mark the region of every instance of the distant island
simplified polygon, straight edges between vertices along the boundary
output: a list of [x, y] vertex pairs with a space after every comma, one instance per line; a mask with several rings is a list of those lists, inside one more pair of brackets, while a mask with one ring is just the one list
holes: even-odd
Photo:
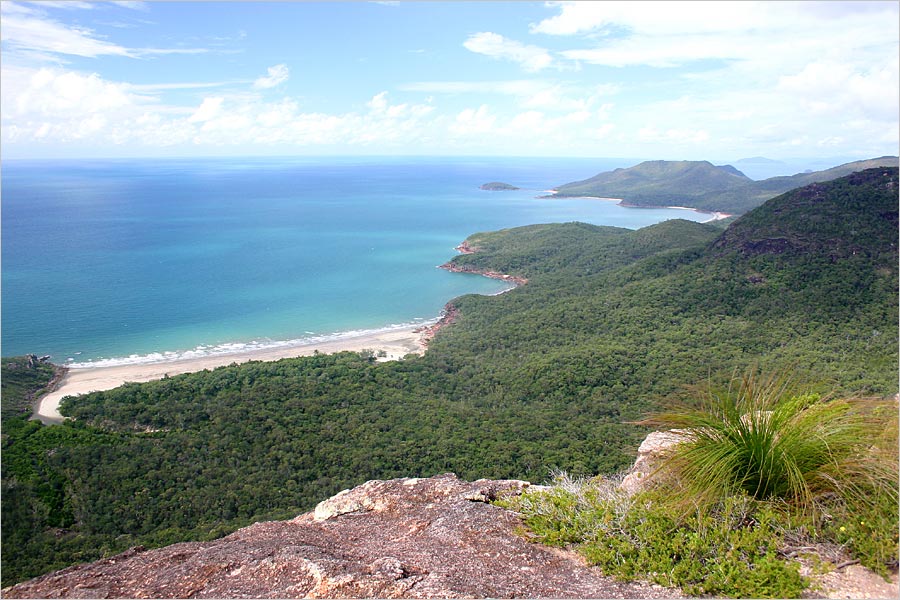
[[480, 189], [490, 191], [506, 191], [519, 190], [520, 188], [507, 183], [501, 182], [490, 182], [484, 184], [480, 186]]

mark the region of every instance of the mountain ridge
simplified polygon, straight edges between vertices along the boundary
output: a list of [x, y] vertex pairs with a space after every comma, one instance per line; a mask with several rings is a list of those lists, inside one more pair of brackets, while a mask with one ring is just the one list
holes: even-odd
[[[586, 196], [620, 198], [623, 205], [642, 207], [677, 205], [703, 210], [742, 214], [787, 191], [813, 183], [828, 181], [870, 168], [886, 166], [898, 166], [900, 159], [891, 155], [839, 165], [825, 170], [753, 181], [731, 165], [717, 167], [706, 161], [646, 161], [632, 167], [598, 174], [591, 178], [558, 186], [555, 190], [557, 196]], [[729, 179], [717, 173], [726, 173], [735, 176]]]

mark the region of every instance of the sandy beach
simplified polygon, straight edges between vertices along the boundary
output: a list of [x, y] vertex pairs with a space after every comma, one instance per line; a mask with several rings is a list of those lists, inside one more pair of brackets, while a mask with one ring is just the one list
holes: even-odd
[[321, 353], [370, 350], [385, 353], [377, 360], [397, 360], [410, 353], [420, 353], [424, 352], [422, 325], [414, 325], [406, 327], [386, 330], [293, 346], [214, 355], [195, 358], [139, 364], [101, 367], [80, 367], [70, 368], [55, 390], [40, 398], [33, 416], [46, 424], [59, 423], [65, 418], [59, 413], [59, 403], [65, 396], [75, 396], [94, 391], [103, 391], [115, 388], [127, 382], [145, 382], [161, 379], [167, 375], [171, 376], [251, 361], [269, 361], [311, 355], [317, 351]]

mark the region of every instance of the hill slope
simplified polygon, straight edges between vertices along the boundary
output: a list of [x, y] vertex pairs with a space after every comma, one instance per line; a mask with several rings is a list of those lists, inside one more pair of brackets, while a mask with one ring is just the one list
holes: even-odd
[[96, 393], [63, 403], [62, 411], [77, 420], [49, 427], [8, 416], [3, 420], [3, 585], [137, 545], [156, 546], [184, 540], [213, 539], [256, 520], [293, 517], [327, 496], [368, 480], [455, 472], [465, 479], [508, 478], [542, 481], [552, 466], [577, 474], [612, 472], [629, 465], [645, 430], [629, 425], [678, 388], [756, 365], [767, 370], [788, 369], [827, 388], [881, 395], [897, 394], [897, 168], [873, 170], [786, 194], [737, 220], [728, 230], [677, 220], [635, 231], [575, 223], [534, 226], [472, 236], [468, 242], [480, 252], [453, 259], [529, 278], [529, 284], [495, 298], [471, 295], [455, 299], [459, 320], [438, 332], [425, 356], [385, 364], [351, 353], [234, 366]]
[[[762, 181], [752, 181], [731, 166], [714, 167], [708, 163], [656, 161], [597, 175], [587, 180], [566, 184], [557, 188], [558, 195], [622, 198], [624, 204], [636, 206], [661, 206], [678, 205], [706, 210], [742, 214], [787, 191], [813, 183], [828, 181], [870, 168], [898, 166], [898, 158], [887, 156], [874, 159], [853, 162], [822, 171], [770, 178]], [[735, 176], [728, 178], [722, 173], [730, 173]]]
[[684, 205], [685, 200], [715, 191], [728, 189], [752, 181], [732, 166], [715, 166], [706, 161], [647, 161], [633, 167], [602, 173], [588, 179], [559, 186], [556, 191], [561, 196], [593, 196], [625, 199], [627, 203], [664, 206]]

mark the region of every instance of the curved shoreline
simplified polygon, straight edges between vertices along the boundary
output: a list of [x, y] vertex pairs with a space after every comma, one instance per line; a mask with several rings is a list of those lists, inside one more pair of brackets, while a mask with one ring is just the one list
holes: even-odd
[[712, 217], [700, 223], [708, 223], [729, 218], [735, 215], [718, 211], [684, 206], [643, 205], [631, 203], [624, 199], [620, 198], [616, 198], [595, 196], [579, 196], [559, 195], [557, 190], [548, 190], [549, 194], [545, 196], [538, 196], [539, 199], [561, 198], [570, 199], [582, 199], [591, 200], [612, 201], [616, 202], [618, 206], [625, 208], [668, 209], [689, 210], [701, 214], [707, 214]]
[[[409, 354], [423, 354], [438, 330], [454, 322], [459, 311], [451, 301], [446, 304], [438, 320], [364, 332], [357, 334], [282, 346], [251, 349], [184, 358], [110, 365], [88, 366], [64, 365], [65, 372], [52, 389], [37, 400], [32, 417], [46, 424], [58, 424], [67, 419], [58, 411], [62, 398], [113, 389], [127, 383], [142, 383], [167, 377], [253, 361], [273, 361], [322, 353], [369, 350], [381, 355], [375, 358], [380, 361], [398, 360]], [[452, 272], [476, 274], [508, 283], [512, 286], [493, 295], [505, 293], [527, 283], [527, 278], [467, 266], [459, 267], [449, 261], [438, 267]], [[455, 249], [462, 254], [470, 254], [479, 251], [464, 241]]]
[[[453, 264], [452, 260], [437, 267], [451, 272], [473, 274], [503, 281], [512, 285], [510, 287], [491, 295], [499, 295], [510, 291], [520, 286], [528, 283], [528, 278], [504, 274], [497, 271], [482, 269], [468, 265], [461, 266]], [[422, 343], [426, 347], [440, 329], [453, 323], [459, 315], [459, 310], [451, 301], [446, 304], [439, 320], [434, 324], [423, 329]], [[479, 251], [478, 247], [472, 246], [465, 240], [455, 248], [461, 255], [473, 254]]]
[[90, 392], [110, 390], [129, 382], [142, 383], [180, 374], [195, 372], [252, 361], [271, 361], [323, 353], [370, 350], [383, 355], [376, 358], [380, 361], [398, 360], [409, 354], [422, 354], [425, 349], [425, 340], [429, 323], [425, 323], [383, 330], [290, 346], [258, 349], [165, 361], [107, 366], [68, 368], [56, 387], [39, 398], [32, 417], [46, 424], [57, 424], [66, 419], [59, 412], [59, 404], [64, 397], [82, 395]]

